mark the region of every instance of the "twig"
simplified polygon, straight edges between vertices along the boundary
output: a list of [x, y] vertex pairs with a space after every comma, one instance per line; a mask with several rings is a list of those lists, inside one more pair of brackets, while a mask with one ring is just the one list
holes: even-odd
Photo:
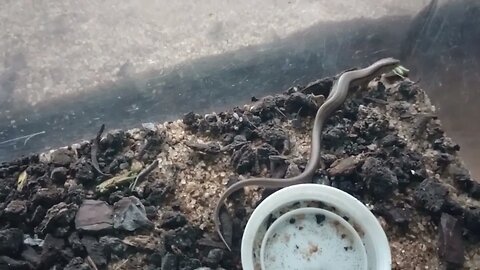
[[245, 117], [245, 121], [249, 124], [255, 129], [258, 130], [258, 127], [251, 122], [247, 117]]
[[98, 270], [98, 269], [96, 265], [89, 255], [86, 258], [88, 265], [89, 263], [90, 268], [94, 270]]
[[417, 81], [413, 81], [411, 86], [415, 85], [421, 82], [421, 77], [420, 79], [419, 77]]
[[219, 248], [224, 248], [224, 246], [222, 242], [218, 242], [211, 239], [203, 238], [197, 241], [198, 244], [203, 246]]
[[298, 111], [296, 115], [298, 116], [303, 108], [303, 106], [301, 106]]
[[28, 141], [32, 138], [36, 136], [41, 134], [45, 134], [46, 132], [47, 131], [42, 131], [40, 132], [39, 132], [23, 136], [22, 136], [15, 138], [11, 139], [1, 142], [0, 141], [0, 146], [4, 145], [8, 145], [11, 143], [15, 143], [20, 140], [25, 139], [24, 144], [23, 143], [24, 147]]
[[276, 111], [280, 113], [284, 118], [288, 118], [287, 117], [278, 107], [275, 107]]
[[115, 270], [117, 269], [121, 269], [121, 267], [123, 267], [128, 261], [128, 259], [124, 259], [126, 260], [123, 260], [121, 264], [117, 265], [115, 268]]
[[133, 190], [135, 187], [138, 181], [141, 181], [149, 174], [158, 166], [158, 160], [155, 160], [153, 163], [148, 166], [138, 174], [134, 181], [130, 186], [130, 190]]
[[364, 97], [365, 100], [380, 104], [384, 105], [389, 104], [389, 102], [385, 100], [380, 99], [371, 97]]

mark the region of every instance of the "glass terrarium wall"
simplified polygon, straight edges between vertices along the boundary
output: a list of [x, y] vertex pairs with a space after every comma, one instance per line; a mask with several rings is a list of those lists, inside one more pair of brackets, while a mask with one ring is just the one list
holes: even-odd
[[125, 3], [111, 0], [82, 2], [74, 1], [49, 2], [20, 0], [0, 2], [0, 162], [33, 152], [43, 151], [93, 137], [101, 124], [105, 122], [107, 129], [136, 127], [145, 122], [172, 120], [191, 110], [202, 113], [244, 104], [254, 97], [273, 93], [357, 66], [362, 66], [379, 58], [389, 56], [398, 57], [411, 72], [411, 78], [427, 91], [439, 110], [439, 115], [447, 131], [460, 145], [464, 160], [475, 175], [480, 176], [480, 140], [476, 134], [480, 131], [476, 116], [480, 114], [479, 103], [480, 15], [480, 2], [475, 0], [401, 1], [360, 0], [348, 1], [257, 1], [136, 1]]

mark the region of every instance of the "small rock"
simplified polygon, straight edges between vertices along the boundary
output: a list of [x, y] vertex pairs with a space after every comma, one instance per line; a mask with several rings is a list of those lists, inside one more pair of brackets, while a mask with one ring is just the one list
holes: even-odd
[[439, 139], [434, 140], [433, 145], [432, 145], [434, 150], [438, 150], [444, 152], [446, 152], [452, 154], [453, 154], [461, 149], [459, 145], [454, 143], [451, 138], [446, 137], [442, 137]]
[[168, 211], [170, 212], [165, 212], [162, 218], [161, 226], [162, 228], [171, 229], [176, 229], [176, 228], [184, 226], [187, 222], [187, 221], [184, 215], [179, 212], [178, 212]]
[[88, 254], [96, 265], [100, 268], [104, 268], [107, 264], [107, 260], [105, 255], [103, 246], [98, 242], [96, 238], [89, 236], [84, 236], [81, 240], [81, 241], [85, 248]]
[[325, 170], [317, 170], [317, 172], [312, 178], [312, 183], [317, 184], [325, 185], [330, 186], [332, 185], [332, 183], [330, 179]]
[[214, 115], [208, 115], [204, 118], [206, 119], [201, 119], [198, 125], [198, 130], [203, 134], [208, 134], [212, 135], [217, 136], [220, 134], [222, 127], [222, 122], [217, 122], [216, 120], [216, 116]]
[[112, 134], [108, 133], [107, 135], [101, 138], [100, 139], [99, 145], [101, 149], [105, 149], [108, 148], [113, 141], [113, 139], [114, 139]]
[[472, 186], [469, 192], [471, 197], [476, 199], [480, 199], [480, 183], [476, 181], [473, 180], [472, 182]]
[[334, 83], [334, 78], [332, 77], [326, 77], [328, 78], [323, 78], [309, 83], [305, 88], [301, 90], [302, 93], [309, 94], [319, 95], [328, 96], [332, 87]]
[[118, 260], [125, 257], [127, 250], [127, 246], [121, 239], [113, 237], [108, 236], [104, 236], [99, 239], [100, 244], [104, 247], [104, 250], [106, 255], [109, 259]]
[[445, 204], [448, 193], [448, 190], [441, 184], [437, 180], [429, 178], [431, 179], [426, 179], [420, 183], [416, 189], [415, 188], [414, 196], [418, 203], [426, 210], [434, 214], [439, 214], [442, 210]]
[[78, 257], [74, 257], [65, 267], [64, 270], [91, 270], [91, 267], [85, 262], [83, 258]]
[[272, 146], [280, 153], [288, 153], [290, 150], [290, 141], [286, 132], [282, 130], [278, 129], [268, 129], [261, 132], [261, 136], [265, 142]]
[[160, 269], [160, 268], [152, 264], [148, 264], [142, 268], [145, 270], [156, 270]]
[[233, 141], [229, 142], [229, 144], [223, 147], [225, 148], [222, 148], [226, 151], [238, 150], [248, 142], [246, 136], [242, 134], [238, 135], [236, 135], [233, 137]]
[[453, 155], [445, 153], [440, 153], [437, 155], [435, 155], [436, 161], [438, 167], [436, 171], [444, 171], [447, 166], [454, 161], [455, 157]]
[[219, 144], [213, 142], [205, 144], [204, 143], [200, 143], [186, 142], [185, 144], [190, 148], [195, 151], [205, 154], [214, 155], [219, 154], [221, 150], [220, 145], [217, 145]]
[[462, 226], [461, 222], [454, 217], [445, 213], [443, 213], [441, 217], [439, 229], [439, 254], [442, 259], [449, 264], [453, 264], [457, 267], [461, 267], [464, 262], [464, 254], [465, 250], [463, 241], [462, 236]]
[[67, 263], [71, 258], [66, 257], [64, 253], [65, 243], [63, 239], [53, 237], [51, 234], [47, 234], [44, 240], [44, 243], [41, 255], [41, 264], [43, 269], [47, 269], [55, 264], [60, 263]]
[[268, 166], [266, 167], [271, 169], [270, 164], [271, 166], [271, 162], [270, 157], [273, 156], [278, 156], [280, 153], [271, 145], [267, 143], [264, 143], [258, 147], [257, 150], [257, 157], [259, 165], [264, 165]]
[[157, 216], [157, 208], [154, 206], [145, 206], [145, 209], [147, 218], [151, 220], [156, 218]]
[[167, 253], [162, 259], [161, 270], [172, 270], [177, 269], [178, 265], [178, 259], [176, 255], [171, 253]]
[[201, 266], [201, 261], [195, 258], [194, 258], [182, 257], [178, 264], [178, 269], [181, 270], [190, 270], [195, 269]]
[[412, 99], [417, 94], [418, 90], [411, 82], [403, 81], [398, 85], [398, 93], [399, 93], [405, 98], [408, 100]]
[[288, 113], [296, 113], [300, 112], [300, 115], [305, 116], [310, 115], [314, 115], [318, 108], [315, 103], [314, 103], [312, 98], [309, 98], [306, 94], [298, 92], [297, 92], [290, 94], [287, 98], [285, 102], [285, 108]]
[[224, 256], [224, 251], [220, 249], [217, 248], [215, 249], [210, 250], [205, 261], [206, 264], [211, 267], [217, 267], [218, 265], [222, 260]]
[[124, 170], [128, 169], [130, 165], [126, 162], [122, 163], [119, 165], [120, 170]]
[[135, 155], [135, 152], [130, 149], [128, 150], [127, 151], [123, 153], [123, 157], [124, 157], [126, 161], [132, 161], [130, 160], [134, 159]]
[[198, 120], [199, 116], [192, 112], [189, 112], [183, 116], [183, 124], [187, 125], [186, 126], [191, 128], [192, 127], [197, 123], [197, 118]]
[[278, 106], [284, 104], [287, 96], [285, 95], [277, 95], [275, 96], [265, 96], [260, 100], [256, 102], [250, 108], [250, 112], [255, 116], [252, 118], [259, 117], [257, 124], [263, 121], [267, 121], [271, 119], [275, 119], [278, 116], [282, 116], [285, 114], [281, 111], [282, 107]]
[[75, 153], [74, 152], [74, 151], [67, 149], [58, 149], [51, 154], [51, 161], [54, 165], [61, 166], [68, 166], [73, 162]]
[[159, 266], [159, 268], [162, 264], [162, 255], [160, 253], [156, 252], [155, 252], [150, 255], [148, 260], [149, 262], [150, 263], [156, 266]]
[[459, 185], [462, 190], [467, 191], [468, 191], [473, 198], [480, 198], [480, 183], [479, 183], [472, 179], [471, 178], [469, 171], [465, 168], [461, 166], [453, 164], [449, 166], [449, 171], [452, 175], [455, 182]]
[[113, 205], [113, 204], [122, 199], [125, 195], [125, 194], [122, 190], [118, 190], [118, 191], [113, 192], [109, 195], [108, 202]]
[[442, 206], [443, 212], [444, 212], [454, 216], [459, 216], [464, 214], [464, 208], [461, 204], [461, 203], [449, 196], [448, 195], [445, 199], [445, 202], [443, 208]]
[[155, 182], [145, 186], [144, 194], [148, 194], [146, 199], [145, 200], [148, 204], [153, 205], [161, 205], [161, 204], [164, 200], [170, 190], [170, 187], [159, 181]]
[[[10, 184], [5, 180], [7, 179], [3, 179], [0, 183], [0, 201], [5, 201], [8, 196], [12, 193], [13, 189], [12, 186], [13, 188], [13, 181], [9, 182], [12, 184]], [[0, 176], [1, 178], [1, 174], [0, 172]]]
[[327, 171], [331, 176], [341, 176], [339, 175], [347, 176], [351, 174], [356, 170], [358, 166], [363, 160], [358, 156], [351, 156], [346, 158], [335, 161]]
[[323, 136], [323, 140], [326, 147], [334, 147], [343, 145], [347, 134], [346, 127], [342, 125], [338, 124], [334, 126], [327, 126], [325, 129]]
[[34, 196], [32, 200], [34, 205], [41, 205], [47, 208], [49, 208], [54, 205], [62, 201], [63, 199], [63, 191], [65, 191], [61, 188], [42, 188], [38, 189]]
[[358, 183], [353, 182], [351, 178], [345, 177], [340, 177], [340, 179], [336, 179], [332, 182], [332, 186], [346, 192], [350, 194], [356, 195], [356, 194], [360, 193], [363, 188], [363, 186]]
[[301, 174], [301, 173], [300, 169], [298, 165], [292, 162], [288, 166], [285, 174], [285, 178], [289, 178], [297, 176]]
[[150, 123], [142, 123], [142, 127], [150, 131], [155, 132], [157, 129], [155, 125], [155, 123], [148, 122]]
[[27, 202], [22, 200], [12, 200], [7, 206], [4, 210], [4, 213], [6, 217], [10, 220], [15, 219], [22, 219], [24, 216], [27, 210]]
[[47, 210], [42, 206], [40, 205], [36, 207], [34, 212], [31, 217], [30, 222], [33, 226], [36, 226], [41, 223], [41, 222], [46, 214]]
[[97, 200], [84, 200], [83, 204], [82, 204], [77, 212], [75, 219], [75, 225], [76, 229], [86, 231], [93, 232], [97, 232], [104, 231], [112, 229], [113, 225], [113, 210], [106, 202]]
[[241, 174], [249, 172], [254, 168], [256, 161], [256, 151], [249, 145], [247, 144], [243, 146], [238, 150], [233, 153], [231, 161], [237, 173]]
[[27, 246], [22, 252], [21, 254], [21, 258], [29, 263], [36, 268], [39, 266], [41, 261], [40, 254], [39, 254], [31, 247]]
[[362, 175], [366, 183], [369, 190], [373, 193], [371, 194], [377, 197], [384, 198], [389, 195], [393, 193], [398, 186], [398, 180], [395, 174], [380, 160], [376, 158], [371, 157], [367, 158], [362, 166]]
[[42, 247], [44, 244], [44, 240], [37, 237], [37, 235], [34, 236], [34, 238], [30, 237], [30, 235], [25, 234], [24, 237], [23, 243], [27, 246], [34, 247], [39, 246], [37, 247]]
[[221, 137], [221, 141], [223, 145], [227, 145], [233, 142], [235, 135], [234, 133], [223, 133]]
[[465, 227], [471, 231], [472, 232], [478, 234], [480, 234], [480, 208], [470, 208], [465, 210], [465, 218], [464, 223], [465, 221]]
[[66, 197], [65, 202], [70, 203], [74, 203], [78, 205], [81, 205], [83, 201], [86, 197], [86, 192], [88, 192], [84, 189], [83, 185], [79, 184], [74, 180], [67, 180], [66, 184], [65, 182], [65, 186], [67, 189], [67, 193]]
[[405, 150], [399, 154], [399, 156], [392, 157], [392, 156], [388, 159], [396, 174], [399, 181], [399, 185], [403, 187], [407, 187], [411, 182], [421, 182], [427, 177], [427, 173], [424, 164], [422, 156], [417, 152]]
[[162, 249], [163, 242], [163, 238], [160, 239], [152, 237], [149, 235], [130, 235], [132, 236], [127, 236], [121, 241], [128, 246], [134, 248], [134, 250], [137, 250], [149, 252], [157, 251]]
[[80, 256], [84, 256], [85, 254], [85, 249], [80, 239], [79, 235], [76, 231], [72, 233], [69, 235], [68, 240], [69, 245], [72, 249], [75, 255]]
[[41, 188], [47, 186], [49, 186], [49, 178], [46, 174], [38, 177], [32, 177], [34, 176], [28, 177], [28, 179], [26, 185], [26, 187], [22, 190], [27, 190], [33, 193], [37, 191]]
[[57, 184], [63, 184], [66, 180], [68, 171], [67, 168], [63, 167], [58, 167], [53, 169], [50, 176], [53, 182]]
[[82, 158], [75, 163], [74, 167], [75, 175], [75, 179], [77, 179], [80, 183], [87, 184], [94, 182], [95, 178], [94, 170], [92, 165], [84, 158]]
[[63, 202], [55, 205], [50, 208], [47, 212], [45, 217], [41, 223], [35, 228], [35, 232], [40, 235], [45, 235], [52, 232], [56, 229], [61, 228], [67, 228], [66, 231], [68, 231], [70, 225], [74, 219], [78, 208], [78, 206], [74, 204], [67, 204]]
[[21, 249], [23, 245], [23, 232], [19, 229], [15, 228], [11, 228], [11, 229], [0, 230], [0, 255], [10, 255], [15, 256]]
[[405, 142], [400, 139], [397, 135], [393, 134], [387, 134], [386, 136], [382, 138], [380, 142], [382, 147], [389, 147], [394, 146], [403, 147], [405, 146]]
[[126, 137], [124, 131], [118, 129], [107, 133], [105, 137], [101, 139], [100, 144], [101, 148], [110, 148], [116, 151], [120, 150], [123, 147], [124, 143]]
[[139, 158], [144, 161], [154, 159], [161, 149], [161, 145], [162, 145], [164, 139], [163, 136], [156, 136], [148, 135], [143, 145], [138, 149], [138, 153], [135, 155]]
[[0, 256], [0, 269], [5, 270], [28, 270], [33, 269], [31, 265], [24, 261], [16, 260], [6, 256]]
[[43, 153], [39, 155], [39, 161], [46, 164], [52, 162], [52, 153], [48, 152], [47, 153]]
[[141, 228], [149, 228], [153, 226], [153, 223], [146, 217], [146, 213], [145, 208], [138, 198], [131, 196], [122, 199], [114, 204], [114, 209], [113, 224], [115, 229], [121, 229], [129, 231], [134, 231]]
[[453, 180], [458, 184], [465, 189], [470, 185], [471, 177], [470, 179], [470, 174], [467, 169], [464, 168], [460, 166], [453, 164], [449, 166], [449, 173], [453, 175]]
[[401, 227], [405, 228], [407, 227], [411, 217], [411, 213], [407, 210], [409, 209], [395, 207], [390, 205], [381, 205], [377, 208], [376, 213], [377, 211], [380, 215], [384, 216], [387, 221], [387, 222], [395, 224]]
[[322, 154], [321, 157], [323, 161], [326, 166], [327, 167], [331, 167], [332, 164], [337, 160], [337, 156], [336, 156], [333, 154]]
[[[272, 178], [283, 178], [287, 172], [289, 165], [286, 161], [286, 157], [280, 156], [269, 156], [270, 164], [269, 166], [270, 170], [270, 174]], [[258, 148], [257, 151], [258, 153]]]
[[177, 249], [185, 252], [194, 249], [195, 247], [196, 240], [199, 235], [199, 231], [194, 228], [190, 226], [186, 226], [179, 228], [174, 231], [169, 231], [165, 236], [165, 245], [173, 249]]

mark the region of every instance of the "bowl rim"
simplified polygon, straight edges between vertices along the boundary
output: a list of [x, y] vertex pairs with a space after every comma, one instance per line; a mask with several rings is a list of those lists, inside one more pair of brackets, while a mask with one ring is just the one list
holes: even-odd
[[349, 221], [355, 222], [364, 233], [362, 240], [364, 242], [367, 254], [368, 269], [375, 270], [391, 269], [391, 255], [389, 243], [386, 235], [379, 222], [370, 210], [361, 202], [351, 195], [339, 189], [329, 186], [318, 184], [307, 183], [286, 187], [272, 194], [260, 203], [249, 218], [242, 237], [241, 250], [241, 259], [243, 270], [254, 270], [253, 248], [257, 231], [269, 214], [286, 205], [299, 201], [318, 201], [328, 203], [349, 216]]

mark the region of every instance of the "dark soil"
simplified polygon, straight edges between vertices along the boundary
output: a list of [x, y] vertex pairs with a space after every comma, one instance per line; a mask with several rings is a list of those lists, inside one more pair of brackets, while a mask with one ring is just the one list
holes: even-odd
[[[153, 172], [134, 188], [129, 188], [130, 182], [120, 182], [113, 188], [98, 190], [97, 185], [112, 177], [147, 167], [171, 142], [166, 139], [171, 130], [147, 127], [130, 132], [112, 131], [101, 139], [97, 158], [101, 170], [110, 176], [100, 175], [91, 164], [91, 142], [85, 142], [47, 154], [37, 154], [0, 164], [0, 269], [114, 269], [241, 269], [239, 248], [242, 232], [251, 211], [242, 203], [240, 191], [230, 199], [235, 203], [233, 215], [228, 216], [233, 252], [229, 252], [221, 245], [211, 227], [202, 228], [184, 210], [184, 198], [179, 196], [177, 178], [166, 179]], [[390, 87], [378, 82], [368, 91], [355, 89], [355, 94], [328, 119], [323, 134], [324, 164], [315, 177], [316, 181], [329, 184], [351, 194], [372, 207], [374, 213], [381, 219], [392, 245], [393, 267], [397, 269], [411, 269], [403, 262], [410, 260], [418, 265], [460, 267], [472, 262], [480, 235], [480, 186], [469, 174], [457, 157], [458, 146], [445, 136], [439, 121], [432, 117], [421, 118], [427, 113], [433, 113], [422, 90], [410, 82], [404, 81]], [[229, 111], [205, 116], [190, 113], [184, 116], [185, 132], [209, 140], [209, 142], [183, 142], [197, 156], [180, 164], [168, 165], [178, 172], [200, 159], [214, 166], [217, 156], [227, 156], [231, 162], [227, 175], [267, 175], [281, 177], [297, 173], [304, 169], [307, 156], [299, 156], [298, 145], [290, 137], [291, 132], [310, 137], [310, 123], [318, 107], [309, 94], [328, 95], [334, 78], [325, 78], [304, 87], [293, 87], [281, 94], [252, 100], [248, 108], [235, 108]], [[432, 240], [422, 252], [416, 246], [409, 247], [403, 239], [410, 239], [413, 234], [415, 243]], [[420, 237], [419, 224], [428, 220], [427, 240]], [[437, 250], [437, 234], [441, 239]], [[166, 166], [160, 161], [159, 168]]]

